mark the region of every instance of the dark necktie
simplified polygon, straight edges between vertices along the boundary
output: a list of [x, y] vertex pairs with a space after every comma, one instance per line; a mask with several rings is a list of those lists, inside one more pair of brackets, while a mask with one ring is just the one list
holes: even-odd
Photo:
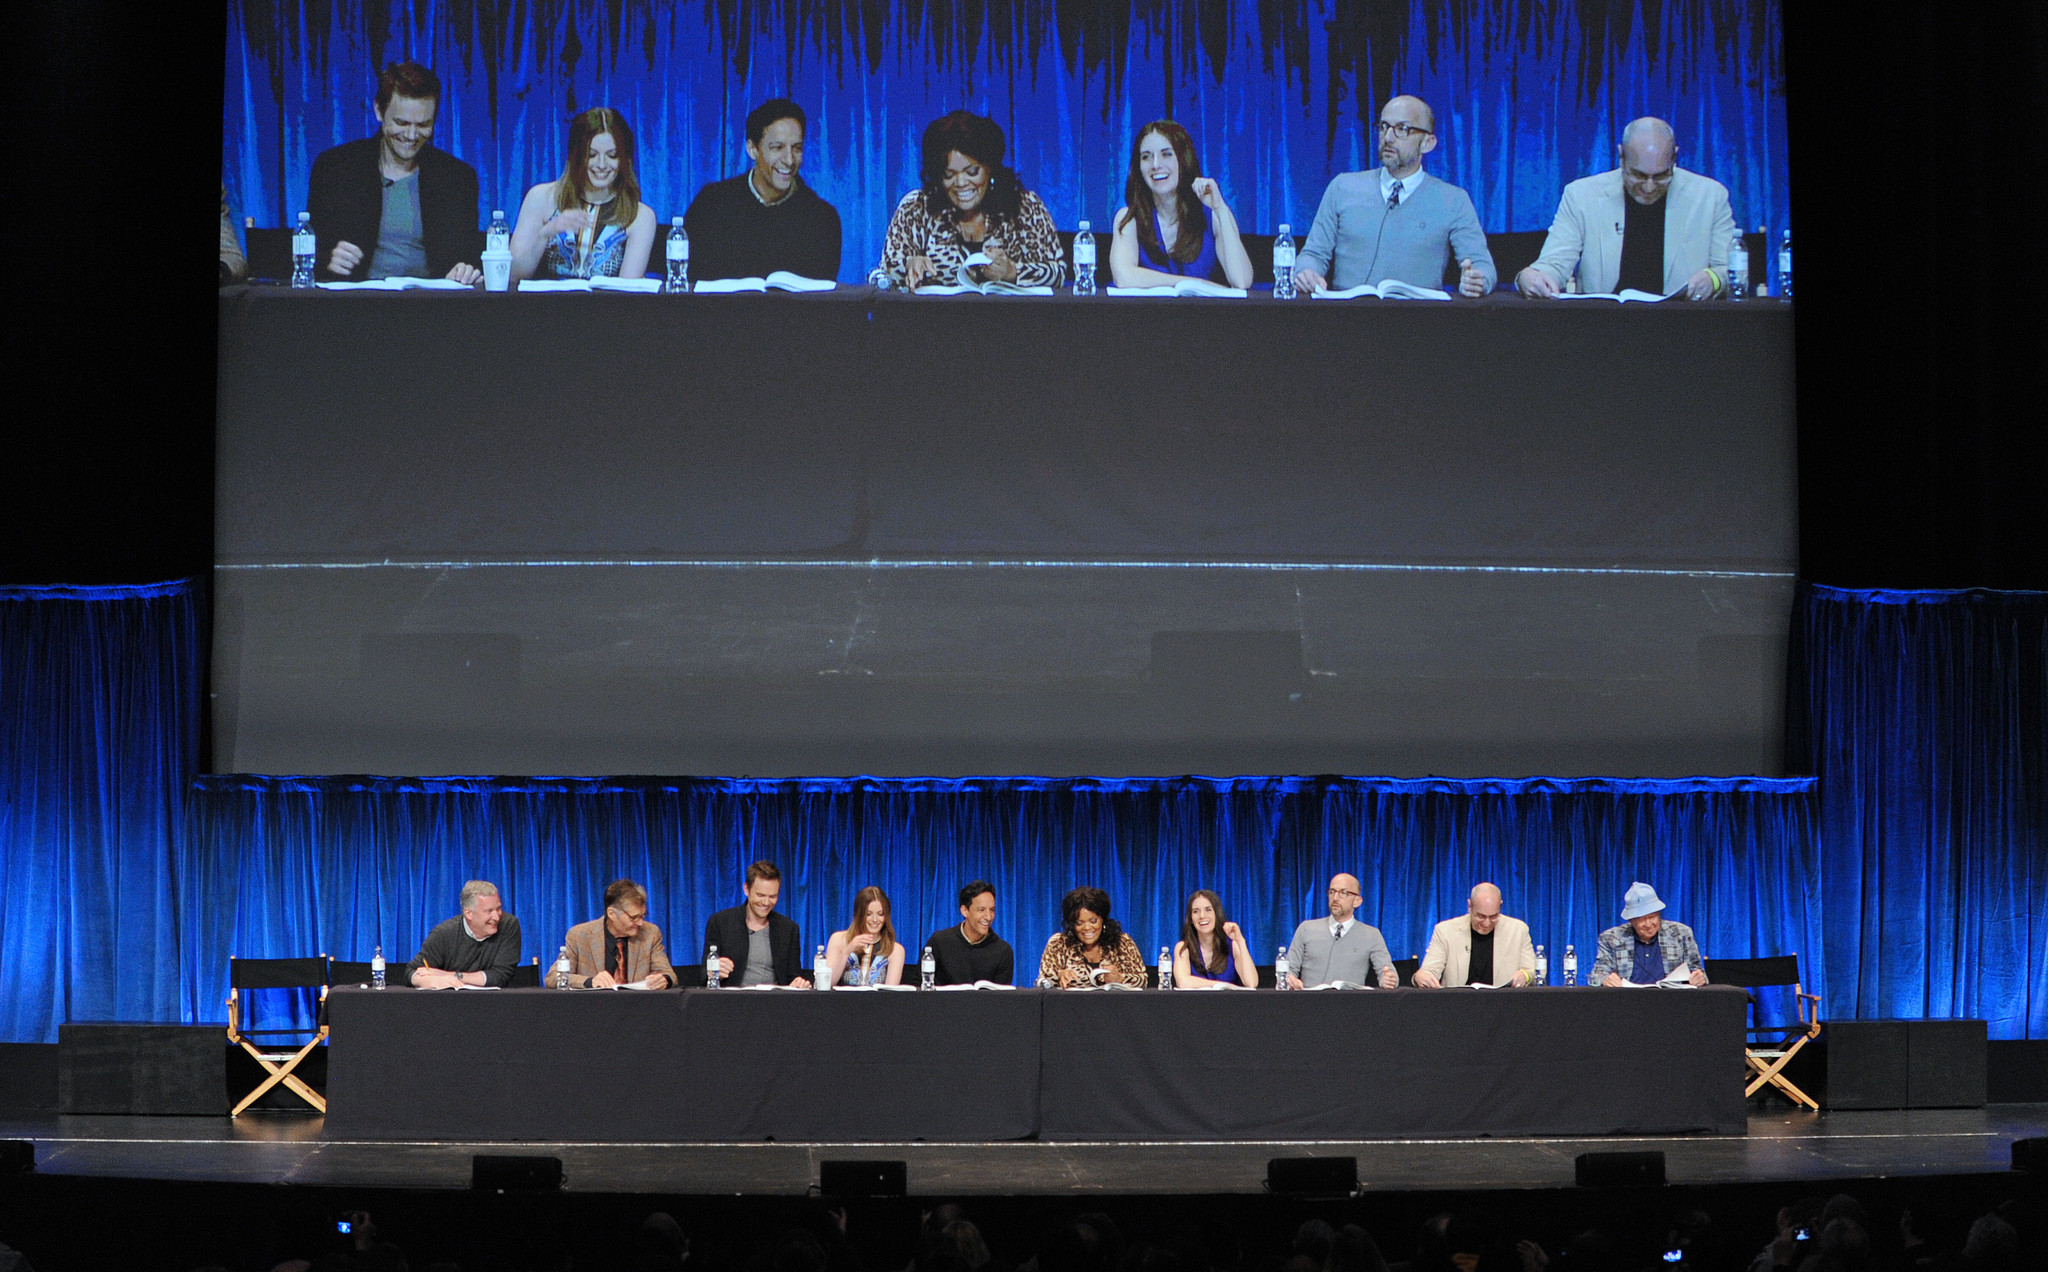
[[1399, 208], [1404, 186], [1402, 180], [1396, 180], [1391, 187], [1388, 200], [1388, 211], [1391, 212]]

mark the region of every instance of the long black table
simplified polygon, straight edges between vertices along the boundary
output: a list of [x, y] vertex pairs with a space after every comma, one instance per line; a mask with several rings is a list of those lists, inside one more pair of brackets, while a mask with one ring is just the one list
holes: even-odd
[[329, 1133], [364, 1138], [575, 1142], [890, 1141], [1313, 1139], [1530, 1134], [1740, 1132], [1745, 1128], [1741, 1052], [1747, 998], [1741, 990], [1713, 987], [1697, 992], [1587, 990], [1195, 993], [948, 992], [944, 993], [438, 991], [337, 989], [330, 997]]

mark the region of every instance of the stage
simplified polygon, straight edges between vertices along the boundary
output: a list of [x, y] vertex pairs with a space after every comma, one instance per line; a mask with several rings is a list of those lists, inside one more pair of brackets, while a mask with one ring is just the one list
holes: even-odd
[[372, 1140], [331, 1135], [318, 1115], [254, 1114], [241, 1119], [50, 1116], [0, 1119], [0, 1139], [33, 1139], [39, 1175], [358, 1189], [468, 1189], [473, 1154], [496, 1153], [555, 1156], [563, 1161], [566, 1191], [600, 1194], [801, 1196], [816, 1187], [821, 1160], [903, 1160], [911, 1196], [1143, 1196], [1262, 1193], [1268, 1159], [1292, 1156], [1357, 1156], [1362, 1187], [1369, 1193], [1570, 1188], [1581, 1152], [1664, 1151], [1671, 1185], [1699, 1187], [2002, 1174], [2010, 1169], [2012, 1140], [2048, 1134], [2048, 1103], [1970, 1109], [1855, 1112], [1751, 1111], [1744, 1135], [1559, 1137], [1212, 1142], [818, 1143], [506, 1143]]

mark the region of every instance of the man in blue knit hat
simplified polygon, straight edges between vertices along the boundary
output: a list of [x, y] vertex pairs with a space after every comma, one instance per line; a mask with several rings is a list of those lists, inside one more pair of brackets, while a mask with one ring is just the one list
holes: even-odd
[[1628, 984], [1652, 985], [1681, 974], [1695, 987], [1708, 984], [1701, 955], [1692, 931], [1687, 925], [1662, 919], [1664, 904], [1649, 884], [1634, 881], [1624, 896], [1623, 924], [1602, 932], [1598, 939], [1598, 954], [1587, 983], [1595, 986], [1618, 987]]

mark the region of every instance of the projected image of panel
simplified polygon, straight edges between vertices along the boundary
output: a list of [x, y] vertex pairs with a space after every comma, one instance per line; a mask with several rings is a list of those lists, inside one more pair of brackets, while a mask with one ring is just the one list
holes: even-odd
[[[1788, 253], [1775, 252], [1788, 204], [1775, 10], [1675, 2], [1627, 19], [1556, 4], [1510, 40], [1511, 3], [1471, 12], [1311, 6], [1300, 27], [1244, 3], [1084, 29], [1059, 5], [960, 9], [935, 32], [874, 6], [825, 6], [842, 40], [771, 4], [747, 12], [745, 37], [689, 3], [634, 11], [628, 40], [607, 2], [503, 11], [532, 38], [488, 43], [438, 10], [400, 8], [386, 26], [345, 5], [306, 41], [276, 33], [273, 11], [230, 6], [229, 202], [276, 226], [317, 208], [300, 286], [233, 289], [221, 301], [214, 765], [265, 772], [1107, 773], [1321, 771], [1458, 774], [1759, 772], [1777, 767], [1780, 664], [1796, 558]], [[777, 282], [731, 295], [705, 284], [741, 269]], [[666, 284], [671, 218], [688, 214], [688, 248]], [[543, 55], [572, 33], [585, 57]]]

